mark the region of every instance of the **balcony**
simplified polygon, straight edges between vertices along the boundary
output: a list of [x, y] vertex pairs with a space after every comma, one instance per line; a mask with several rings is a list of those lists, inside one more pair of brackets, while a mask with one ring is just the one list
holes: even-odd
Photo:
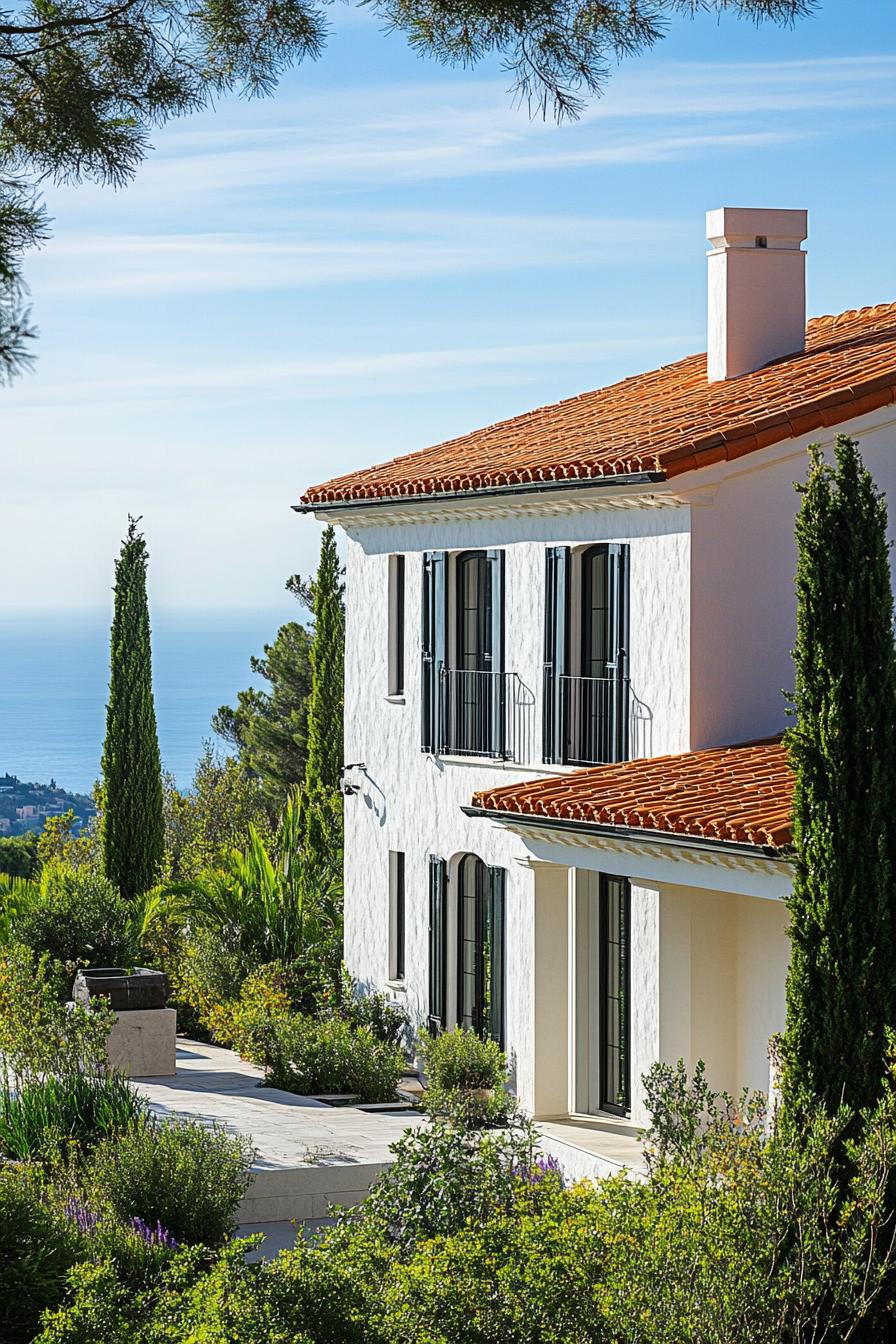
[[[602, 678], [563, 675], [553, 678], [549, 664], [545, 669], [546, 715], [545, 719], [546, 749], [549, 740], [556, 742], [554, 759], [555, 763], [586, 766], [617, 763], [651, 754], [652, 713], [633, 693], [629, 678], [618, 676]], [[558, 740], [552, 736], [554, 721], [559, 725]]]
[[622, 677], [597, 678], [582, 676], [561, 676], [557, 678], [561, 721], [565, 730], [565, 763], [580, 765], [606, 764], [627, 760], [629, 753], [631, 697], [630, 679]]
[[522, 762], [529, 760], [533, 749], [534, 696], [515, 673], [462, 670], [442, 667], [440, 671], [438, 686], [438, 752], [442, 755], [459, 755]]

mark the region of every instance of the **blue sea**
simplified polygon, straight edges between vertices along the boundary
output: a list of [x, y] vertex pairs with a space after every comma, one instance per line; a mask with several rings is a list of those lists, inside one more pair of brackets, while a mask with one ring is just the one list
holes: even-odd
[[[59, 786], [73, 792], [89, 792], [99, 773], [108, 683], [109, 612], [7, 613], [0, 612], [0, 775], [8, 771], [26, 782], [47, 783], [52, 777]], [[303, 617], [297, 604], [295, 610], [222, 612], [156, 612], [153, 616], [153, 665], [155, 702], [163, 766], [183, 789], [189, 786], [204, 740], [211, 738], [210, 717], [221, 704], [233, 704], [238, 690], [262, 683], [250, 673], [249, 657], [261, 653], [284, 621]]]

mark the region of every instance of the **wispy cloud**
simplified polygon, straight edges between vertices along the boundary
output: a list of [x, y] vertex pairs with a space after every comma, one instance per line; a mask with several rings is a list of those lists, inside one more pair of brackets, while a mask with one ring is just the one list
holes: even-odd
[[183, 123], [167, 128], [159, 140], [159, 150], [142, 169], [140, 191], [154, 197], [169, 192], [183, 193], [185, 179], [192, 193], [248, 192], [289, 183], [351, 186], [530, 171], [549, 171], [601, 164], [645, 164], [796, 141], [808, 135], [802, 113], [827, 113], [834, 128], [852, 113], [896, 107], [896, 57], [870, 57], [802, 61], [644, 65], [618, 73], [605, 97], [591, 105], [579, 124], [560, 127], [529, 117], [523, 109], [513, 107], [500, 83], [471, 83], [467, 97], [459, 97], [456, 84], [441, 94], [430, 85], [404, 85], [341, 91], [338, 95], [302, 94], [253, 109], [251, 127], [241, 107], [239, 128], [232, 125], [233, 111], [229, 107], [212, 127]]
[[648, 324], [631, 323], [607, 337], [501, 345], [416, 349], [232, 362], [226, 366], [193, 364], [189, 368], [161, 365], [136, 373], [130, 365], [105, 364], [102, 377], [53, 382], [43, 388], [20, 387], [11, 399], [11, 410], [28, 413], [38, 408], [50, 409], [61, 403], [71, 407], [102, 402], [106, 411], [164, 396], [178, 399], [207, 398], [211, 393], [233, 402], [275, 397], [299, 401], [354, 397], [389, 396], [521, 381], [545, 365], [574, 366], [592, 364], [627, 351], [632, 357], [680, 350], [685, 328], [669, 324], [659, 330], [655, 322]]
[[481, 272], [499, 272], [525, 267], [554, 268], [583, 264], [625, 264], [637, 257], [648, 261], [661, 242], [665, 249], [687, 237], [686, 222], [645, 219], [591, 219], [544, 215], [526, 216], [390, 211], [353, 213], [347, 225], [344, 216], [324, 211], [296, 213], [290, 230], [244, 233], [216, 232], [63, 236], [34, 261], [31, 273], [42, 294], [147, 294], [255, 291]]

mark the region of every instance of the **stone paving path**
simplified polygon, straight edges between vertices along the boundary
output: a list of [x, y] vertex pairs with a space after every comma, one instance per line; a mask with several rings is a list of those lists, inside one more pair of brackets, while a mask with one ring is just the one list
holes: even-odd
[[[388, 1148], [410, 1127], [425, 1123], [424, 1116], [412, 1111], [367, 1111], [355, 1106], [331, 1106], [319, 1100], [260, 1086], [263, 1072], [224, 1048], [181, 1039], [178, 1045], [175, 1076], [132, 1080], [136, 1088], [160, 1117], [187, 1117], [224, 1126], [229, 1132], [251, 1138], [256, 1150], [250, 1186], [239, 1210], [241, 1234], [261, 1230], [266, 1238], [262, 1253], [268, 1255], [293, 1242], [297, 1233], [293, 1220], [305, 1223], [304, 1232], [326, 1219], [332, 1204], [354, 1206], [364, 1199], [374, 1178], [393, 1161]], [[635, 1176], [644, 1168], [641, 1141], [625, 1126], [560, 1119], [539, 1122], [543, 1150], [556, 1156], [570, 1179], [593, 1178], [627, 1169]]]
[[388, 1147], [408, 1128], [425, 1122], [417, 1112], [366, 1111], [354, 1106], [331, 1106], [318, 1100], [260, 1086], [264, 1073], [230, 1051], [217, 1046], [179, 1039], [175, 1076], [132, 1081], [155, 1113], [163, 1117], [186, 1117], [224, 1126], [229, 1132], [250, 1137], [257, 1153], [252, 1169], [252, 1182], [239, 1212], [242, 1224], [255, 1224], [326, 1217], [330, 1203], [353, 1205], [363, 1200], [374, 1177], [392, 1162]]

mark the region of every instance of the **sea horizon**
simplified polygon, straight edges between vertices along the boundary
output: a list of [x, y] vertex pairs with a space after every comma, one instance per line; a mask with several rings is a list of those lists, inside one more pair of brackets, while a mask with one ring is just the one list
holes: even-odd
[[[70, 610], [0, 608], [0, 774], [8, 772], [27, 782], [46, 783], [51, 779], [69, 792], [89, 793], [99, 775], [108, 687], [111, 607]], [[222, 752], [228, 747], [212, 734], [211, 717], [221, 704], [234, 704], [238, 691], [265, 683], [250, 671], [250, 657], [260, 655], [284, 622], [308, 618], [298, 603], [268, 609], [162, 608], [152, 612], [153, 687], [163, 768], [182, 790], [189, 786], [205, 741], [212, 740]]]

